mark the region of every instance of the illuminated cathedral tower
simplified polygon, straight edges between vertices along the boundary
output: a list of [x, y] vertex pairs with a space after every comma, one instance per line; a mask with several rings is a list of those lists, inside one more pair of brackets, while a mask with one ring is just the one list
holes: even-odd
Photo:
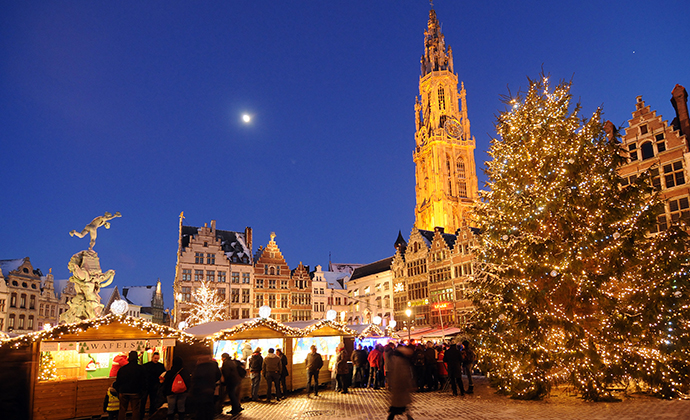
[[474, 156], [475, 140], [470, 133], [470, 123], [467, 115], [466, 92], [462, 83], [458, 93], [458, 78], [453, 69], [452, 49], [445, 45], [444, 38], [434, 9], [431, 9], [425, 36], [424, 53], [421, 58], [421, 73], [419, 85], [420, 96], [415, 99], [416, 146], [413, 156], [416, 167], [416, 195], [415, 228], [433, 231], [435, 227], [444, 227], [446, 232], [453, 233], [460, 227], [468, 225], [469, 210], [477, 196], [477, 180]]

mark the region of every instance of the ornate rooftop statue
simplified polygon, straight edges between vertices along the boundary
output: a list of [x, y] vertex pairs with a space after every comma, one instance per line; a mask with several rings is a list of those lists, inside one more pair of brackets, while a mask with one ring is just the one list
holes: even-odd
[[100, 316], [104, 306], [100, 300], [99, 289], [112, 283], [115, 273], [114, 269], [103, 273], [101, 269], [98, 255], [93, 249], [97, 235], [97, 229], [102, 226], [109, 230], [110, 226], [109, 220], [122, 216], [118, 211], [114, 215], [106, 211], [103, 216], [98, 216], [80, 232], [73, 230], [69, 235], [81, 238], [90, 233], [90, 248], [73, 255], [68, 264], [68, 268], [72, 274], [69, 280], [75, 285], [76, 295], [69, 301], [69, 309], [60, 316], [60, 321], [70, 323]]
[[86, 234], [90, 234], [90, 245], [89, 250], [92, 251], [95, 244], [96, 239], [97, 235], [97, 229], [103, 225], [106, 229], [110, 229], [110, 225], [109, 221], [117, 217], [121, 217], [120, 212], [116, 212], [114, 215], [106, 211], [103, 216], [99, 216], [95, 218], [80, 232], [73, 230], [70, 232], [70, 236], [76, 236], [82, 239]]

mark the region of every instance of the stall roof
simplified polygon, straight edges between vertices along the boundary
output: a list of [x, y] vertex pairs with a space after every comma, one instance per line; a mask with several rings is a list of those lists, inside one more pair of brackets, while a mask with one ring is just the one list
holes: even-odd
[[373, 333], [379, 336], [385, 336], [385, 333], [377, 325], [373, 324], [355, 324], [351, 325], [347, 325], [347, 327], [355, 331], [358, 337], [365, 335], [373, 336], [370, 334]]
[[301, 336], [300, 330], [281, 323], [271, 318], [253, 318], [251, 319], [240, 319], [224, 321], [219, 321], [198, 325], [187, 329], [186, 332], [192, 334], [199, 339], [203, 338], [213, 341], [235, 339], [268, 338]]
[[105, 339], [116, 340], [134, 338], [174, 338], [186, 343], [191, 343], [195, 340], [192, 335], [174, 328], [150, 322], [143, 319], [120, 315], [109, 314], [103, 317], [80, 321], [75, 323], [58, 325], [49, 329], [25, 334], [0, 342], [0, 346], [7, 346], [18, 347], [41, 341], [78, 341], [101, 340]]
[[332, 336], [337, 335], [356, 336], [357, 332], [354, 330], [343, 324], [333, 321], [323, 319], [321, 320], [297, 321], [286, 323], [286, 325], [299, 330], [301, 334], [299, 335], [308, 336]]
[[453, 336], [458, 334], [463, 331], [458, 328], [450, 327], [443, 329], [438, 329], [424, 333], [423, 337], [428, 338], [440, 338], [448, 336]]

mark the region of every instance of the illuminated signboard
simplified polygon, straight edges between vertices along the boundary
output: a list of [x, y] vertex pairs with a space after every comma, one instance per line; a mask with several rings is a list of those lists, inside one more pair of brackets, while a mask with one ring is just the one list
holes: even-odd
[[439, 303], [434, 303], [432, 306], [434, 310], [439, 310], [446, 309], [450, 307], [450, 302], [437, 302]]

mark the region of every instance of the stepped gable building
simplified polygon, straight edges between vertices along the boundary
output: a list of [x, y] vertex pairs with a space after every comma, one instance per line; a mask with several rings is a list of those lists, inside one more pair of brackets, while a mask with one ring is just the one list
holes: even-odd
[[[683, 86], [677, 84], [672, 91], [671, 101], [676, 112], [676, 116], [670, 125], [648, 105], [647, 106], [639, 95], [632, 116], [621, 139], [623, 148], [628, 151], [628, 163], [619, 168], [619, 173], [624, 179], [622, 185], [626, 186], [634, 183], [637, 176], [647, 171], [651, 173], [653, 186], [666, 201], [664, 212], [657, 217], [657, 229], [662, 232], [671, 224], [683, 218], [690, 222], [690, 187], [688, 183], [688, 169], [690, 162], [690, 121], [687, 104], [687, 92]], [[607, 121], [606, 128], [610, 136], [613, 132], [613, 124]]]
[[291, 271], [290, 289], [291, 295], [291, 321], [306, 321], [312, 319], [312, 279], [309, 270], [309, 266], [304, 266], [301, 261], [298, 266]]
[[452, 49], [446, 45], [435, 10], [430, 10], [427, 30], [424, 34], [424, 52], [421, 58], [421, 73], [419, 83], [419, 94], [415, 102], [416, 146], [412, 156], [416, 167], [416, 189], [415, 228], [431, 231], [438, 226], [444, 227], [447, 232], [453, 232], [461, 227], [468, 226], [469, 210], [477, 196], [478, 186], [474, 156], [475, 140], [471, 135], [466, 102], [466, 91], [462, 83], [458, 92], [458, 77], [454, 70]]
[[[473, 248], [477, 229], [465, 227], [458, 230], [456, 234], [445, 233], [443, 228], [438, 227], [433, 231], [421, 230], [414, 227], [407, 242], [400, 233], [395, 243], [396, 253], [392, 259], [391, 268], [393, 280], [393, 296], [394, 316], [401, 328], [407, 323], [411, 326], [415, 325], [452, 326], [465, 324], [472, 309], [471, 301], [467, 299], [465, 291], [473, 274]], [[411, 309], [411, 316], [407, 318], [406, 309]]]
[[255, 262], [254, 269], [254, 294], [253, 317], [259, 317], [259, 308], [265, 305], [271, 307], [271, 317], [281, 322], [287, 322], [291, 320], [292, 313], [290, 305], [292, 292], [290, 284], [291, 276], [290, 269], [285, 260], [275, 240], [275, 233], [271, 233], [269, 243], [264, 247], [260, 246], [254, 258]]
[[205, 223], [203, 227], [185, 226], [182, 223], [184, 217], [181, 213], [179, 227], [178, 252], [174, 285], [175, 298], [174, 313], [174, 321], [176, 325], [185, 318], [183, 311], [189, 309], [193, 291], [200, 286], [202, 281], [211, 282], [216, 289], [218, 294], [227, 304], [228, 309], [226, 315], [229, 319], [250, 318], [252, 306], [252, 285], [254, 281], [254, 267], [252, 257], [252, 229], [248, 227], [242, 232], [228, 231], [217, 229], [215, 219], [209, 225]]

